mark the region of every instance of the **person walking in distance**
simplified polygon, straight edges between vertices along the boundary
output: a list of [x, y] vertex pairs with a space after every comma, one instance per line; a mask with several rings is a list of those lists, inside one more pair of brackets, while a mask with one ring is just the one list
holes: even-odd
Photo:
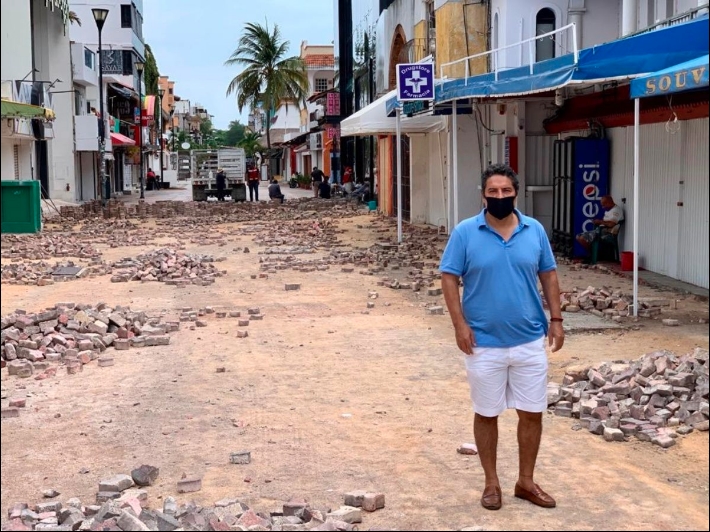
[[[519, 472], [513, 495], [546, 508], [556, 507], [556, 501], [535, 482], [533, 476], [542, 433], [542, 414], [547, 408], [546, 388], [548, 367], [545, 338], [554, 353], [564, 344], [560, 300], [560, 292], [555, 260], [545, 230], [539, 222], [522, 214], [515, 208], [519, 187], [518, 177], [510, 167], [498, 164], [488, 167], [482, 175], [482, 192], [485, 208], [481, 213], [460, 223], [452, 232], [441, 260], [442, 289], [454, 327], [457, 346], [464, 354], [474, 412], [474, 435], [485, 478], [481, 504], [485, 509], [496, 510], [502, 506], [502, 494], [496, 468], [499, 415], [509, 408], [516, 409], [518, 417]], [[538, 278], [552, 317], [548, 323], [537, 287]], [[459, 296], [459, 279], [463, 280], [463, 301]]]
[[250, 163], [247, 170], [247, 182], [249, 189], [250, 201], [259, 201], [258, 195], [259, 189], [259, 183], [260, 179], [259, 172], [258, 168], [252, 163]]
[[324, 178], [324, 174], [318, 167], [314, 167], [311, 174], [312, 182], [312, 186], [314, 194], [314, 197], [318, 197], [319, 193], [319, 189], [320, 185]]

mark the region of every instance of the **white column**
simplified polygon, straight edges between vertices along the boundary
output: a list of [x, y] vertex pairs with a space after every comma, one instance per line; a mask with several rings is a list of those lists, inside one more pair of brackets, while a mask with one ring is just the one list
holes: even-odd
[[397, 190], [397, 225], [398, 243], [402, 243], [403, 239], [402, 222], [402, 166], [401, 133], [401, 111], [399, 105], [396, 110], [396, 137], [397, 163], [396, 167], [397, 171], [397, 180], [396, 184]]
[[637, 28], [638, 0], [623, 0], [622, 13], [622, 36], [625, 36], [635, 32]]
[[576, 9], [570, 9], [568, 12], [568, 19], [569, 23], [574, 23], [576, 26], [576, 38], [577, 50], [581, 50], [583, 47], [583, 29], [582, 18], [587, 9], [581, 8]]
[[633, 290], [633, 316], [638, 318], [638, 308], [639, 304], [638, 297], [638, 283], [639, 279], [638, 266], [639, 257], [638, 250], [639, 216], [639, 146], [640, 124], [640, 101], [638, 97], [634, 101], [634, 133], [633, 192]]

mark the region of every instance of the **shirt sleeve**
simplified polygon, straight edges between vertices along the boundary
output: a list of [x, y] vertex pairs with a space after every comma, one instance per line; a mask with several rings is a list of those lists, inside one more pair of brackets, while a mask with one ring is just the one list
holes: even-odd
[[542, 226], [539, 226], [538, 229], [540, 237], [541, 249], [539, 264], [538, 268], [540, 273], [548, 272], [557, 269], [556, 261], [548, 238]]
[[618, 222], [623, 219], [623, 212], [621, 208], [617, 205], [605, 213], [604, 217], [604, 221], [609, 221]]
[[440, 270], [443, 273], [448, 273], [459, 276], [463, 275], [465, 271], [466, 257], [466, 250], [462, 236], [457, 227], [452, 233], [447, 244], [441, 259]]

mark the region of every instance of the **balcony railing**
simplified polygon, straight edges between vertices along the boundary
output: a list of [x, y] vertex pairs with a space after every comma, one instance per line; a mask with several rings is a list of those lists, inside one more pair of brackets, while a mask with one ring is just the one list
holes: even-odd
[[494, 73], [494, 79], [498, 82], [498, 76], [500, 71], [510, 69], [506, 67], [502, 68], [499, 66], [498, 53], [504, 50], [520, 47], [524, 49], [527, 43], [530, 76], [534, 74], [535, 58], [535, 41], [561, 33], [569, 31], [571, 34], [571, 40], [574, 65], [577, 64], [579, 59], [579, 51], [577, 45], [577, 31], [575, 23], [572, 23], [565, 26], [547, 33], [539, 35], [511, 44], [476, 54], [446, 63], [440, 64], [440, 78], [447, 78], [444, 74], [445, 68], [461, 63], [465, 63], [465, 72], [464, 79], [470, 78], [470, 61], [481, 57], [491, 56], [491, 69]]
[[658, 22], [650, 26], [630, 35], [636, 35], [645, 33], [687, 22], [695, 19], [708, 13], [709, 4], [706, 4], [699, 6], [688, 11]]

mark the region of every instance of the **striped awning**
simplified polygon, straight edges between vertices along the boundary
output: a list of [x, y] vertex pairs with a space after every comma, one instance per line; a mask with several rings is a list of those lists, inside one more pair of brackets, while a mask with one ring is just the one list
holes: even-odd
[[1, 118], [42, 118], [48, 120], [52, 120], [54, 117], [54, 112], [50, 109], [34, 105], [6, 100], [2, 100], [1, 105]]

